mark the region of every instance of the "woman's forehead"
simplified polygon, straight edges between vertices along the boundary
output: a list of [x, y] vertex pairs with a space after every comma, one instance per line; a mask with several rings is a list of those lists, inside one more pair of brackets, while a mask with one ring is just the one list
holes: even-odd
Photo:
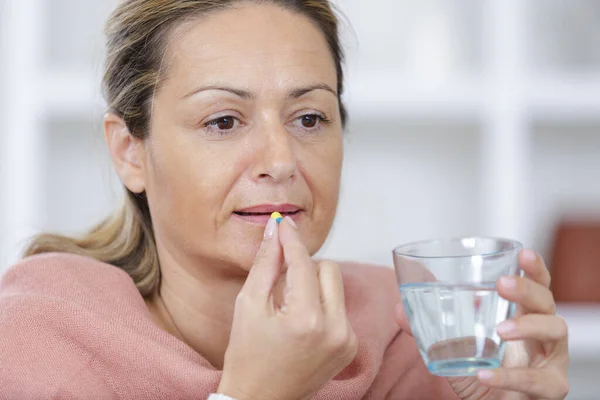
[[226, 83], [258, 90], [262, 88], [280, 88], [285, 91], [291, 86], [304, 86], [319, 82], [334, 86], [337, 79], [335, 64], [325, 38], [316, 25], [307, 18], [279, 7], [267, 4], [258, 5], [250, 4], [230, 9], [220, 11], [206, 18], [188, 22], [177, 29], [170, 41], [169, 50], [169, 80], [175, 80], [179, 88], [186, 91], [195, 86]]

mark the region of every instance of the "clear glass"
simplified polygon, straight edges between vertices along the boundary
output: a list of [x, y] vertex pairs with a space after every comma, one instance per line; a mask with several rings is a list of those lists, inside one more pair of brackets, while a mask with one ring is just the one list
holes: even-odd
[[498, 296], [495, 282], [502, 276], [520, 275], [517, 258], [522, 246], [518, 241], [490, 238], [459, 238], [416, 242], [397, 247], [393, 252], [395, 269], [403, 302], [412, 332], [424, 361], [431, 373], [441, 376], [472, 376], [482, 369], [498, 368], [501, 364], [505, 345], [496, 332], [496, 325], [513, 316], [516, 305]]

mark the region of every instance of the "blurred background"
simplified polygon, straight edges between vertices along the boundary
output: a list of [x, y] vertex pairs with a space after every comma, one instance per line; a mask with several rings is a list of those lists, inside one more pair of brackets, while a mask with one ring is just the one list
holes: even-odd
[[[340, 211], [331, 236], [321, 252], [322, 256], [391, 265], [391, 248], [408, 241], [444, 236], [487, 235], [516, 238], [543, 254], [552, 272], [559, 313], [569, 322], [572, 363], [570, 374], [572, 389], [569, 399], [598, 399], [600, 386], [600, 200], [600, 0], [336, 0], [345, 18], [343, 31], [347, 54], [347, 91], [344, 97], [350, 111]], [[40, 231], [81, 232], [111, 212], [121, 198], [122, 190], [109, 162], [104, 144], [101, 121], [105, 106], [99, 90], [103, 56], [103, 24], [118, 0], [0, 0], [0, 273], [17, 260], [28, 237]]]

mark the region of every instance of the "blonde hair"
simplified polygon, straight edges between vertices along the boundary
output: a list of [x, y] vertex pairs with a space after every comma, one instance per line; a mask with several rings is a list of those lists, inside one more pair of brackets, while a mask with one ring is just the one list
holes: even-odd
[[[338, 20], [329, 0], [123, 0], [110, 17], [105, 27], [107, 53], [103, 81], [103, 91], [110, 110], [124, 120], [132, 136], [139, 139], [147, 139], [150, 130], [151, 104], [154, 95], [161, 85], [161, 78], [166, 74], [161, 64], [167, 49], [169, 36], [177, 25], [188, 20], [206, 16], [213, 12], [231, 7], [240, 2], [271, 3], [307, 17], [321, 30], [326, 39], [336, 66], [338, 81], [338, 95], [343, 93], [343, 53], [340, 43], [338, 29]], [[79, 238], [44, 233], [34, 238], [25, 252], [24, 257], [49, 252], [66, 252], [90, 257], [120, 267], [131, 276], [142, 296], [149, 297], [154, 293], [160, 283], [160, 268], [148, 202], [144, 193], [136, 194], [126, 189], [126, 194], [122, 205], [115, 213]], [[340, 113], [344, 125], [347, 117], [340, 97]]]

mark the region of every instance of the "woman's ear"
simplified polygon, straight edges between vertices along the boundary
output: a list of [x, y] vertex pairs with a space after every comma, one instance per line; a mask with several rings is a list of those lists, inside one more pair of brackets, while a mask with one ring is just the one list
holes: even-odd
[[106, 141], [114, 167], [124, 185], [133, 193], [141, 193], [145, 191], [146, 187], [145, 154], [145, 150], [144, 141], [131, 135], [124, 120], [119, 116], [109, 111], [104, 118], [104, 132]]

